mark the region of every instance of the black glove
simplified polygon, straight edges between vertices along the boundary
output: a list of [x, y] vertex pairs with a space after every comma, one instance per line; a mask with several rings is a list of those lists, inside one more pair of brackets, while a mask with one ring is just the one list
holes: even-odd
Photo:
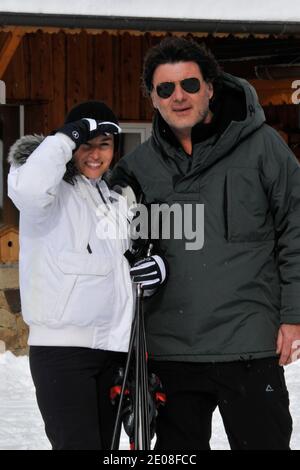
[[102, 134], [107, 135], [111, 134], [115, 135], [121, 133], [121, 128], [116, 124], [111, 122], [105, 121], [99, 121], [92, 119], [84, 118], [77, 121], [64, 124], [64, 126], [54, 132], [58, 132], [62, 133], [68, 136], [76, 145], [75, 150], [82, 144]]
[[130, 274], [133, 282], [141, 284], [142, 289], [146, 290], [150, 290], [154, 289], [160, 285], [164, 282], [167, 276], [167, 272], [166, 263], [164, 259], [158, 255], [154, 255], [140, 260], [133, 264], [130, 270]]

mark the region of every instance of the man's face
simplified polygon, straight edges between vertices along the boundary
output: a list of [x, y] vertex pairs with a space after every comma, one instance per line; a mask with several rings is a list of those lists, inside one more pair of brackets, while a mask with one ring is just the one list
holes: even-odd
[[114, 145], [113, 136], [100, 135], [90, 140], [86, 143], [81, 145], [74, 154], [75, 165], [79, 172], [90, 179], [97, 179], [101, 176], [108, 170], [113, 157]]
[[[153, 77], [153, 89], [151, 93], [152, 101], [154, 108], [158, 109], [164, 119], [175, 133], [179, 132], [190, 131], [193, 126], [199, 122], [208, 122], [211, 118], [211, 113], [209, 110], [209, 101], [213, 94], [213, 89], [212, 84], [204, 81], [202, 74], [197, 63], [191, 62], [186, 62], [168, 63], [160, 65], [156, 68]], [[174, 93], [168, 98], [162, 98], [157, 95], [156, 86], [164, 82], [174, 82], [175, 86]], [[180, 82], [185, 79], [194, 77], [199, 79], [200, 83], [200, 89], [195, 93], [189, 93], [181, 87]]]

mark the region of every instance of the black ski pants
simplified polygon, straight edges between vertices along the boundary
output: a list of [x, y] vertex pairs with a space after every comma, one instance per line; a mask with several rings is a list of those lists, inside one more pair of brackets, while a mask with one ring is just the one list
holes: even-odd
[[117, 408], [111, 404], [109, 394], [117, 369], [126, 359], [125, 354], [79, 347], [59, 347], [31, 346], [29, 355], [31, 372], [35, 387], [38, 405], [44, 421], [46, 434], [54, 450], [93, 450], [110, 449]]
[[177, 449], [210, 450], [212, 415], [217, 406], [221, 414], [230, 445], [232, 450], [288, 450], [292, 429], [292, 421], [289, 410], [289, 399], [284, 377], [284, 369], [278, 365], [278, 358], [266, 358], [257, 360], [220, 363], [197, 363], [152, 361], [149, 365], [151, 370], [157, 374], [161, 380], [165, 391], [167, 400], [165, 406], [159, 408], [157, 423], [157, 437], [156, 450]]

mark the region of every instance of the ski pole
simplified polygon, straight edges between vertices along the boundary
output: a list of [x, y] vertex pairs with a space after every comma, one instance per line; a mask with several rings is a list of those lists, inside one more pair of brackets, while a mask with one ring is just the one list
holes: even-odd
[[[143, 307], [142, 301], [143, 299], [143, 291], [139, 282], [137, 285], [137, 305], [136, 312], [137, 316], [136, 347], [136, 368], [135, 417], [135, 436], [134, 440], [135, 450], [151, 450], [149, 408], [149, 389], [148, 378], [147, 355], [146, 339], [144, 322]], [[154, 245], [150, 244], [147, 252], [147, 256], [150, 257], [153, 246]]]

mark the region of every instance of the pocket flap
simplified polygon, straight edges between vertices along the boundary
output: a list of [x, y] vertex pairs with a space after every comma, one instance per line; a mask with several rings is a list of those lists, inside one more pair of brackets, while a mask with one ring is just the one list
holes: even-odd
[[61, 271], [67, 274], [88, 275], [93, 275], [106, 276], [112, 271], [113, 267], [111, 260], [108, 258], [97, 256], [99, 255], [81, 253], [70, 251], [66, 251], [59, 254], [57, 261], [57, 263]]

